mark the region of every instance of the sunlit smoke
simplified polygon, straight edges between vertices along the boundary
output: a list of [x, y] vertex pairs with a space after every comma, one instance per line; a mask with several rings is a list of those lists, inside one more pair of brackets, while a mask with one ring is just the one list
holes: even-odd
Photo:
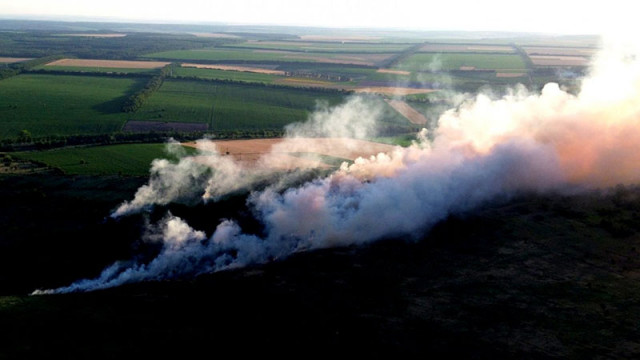
[[[44, 291], [49, 293], [95, 290], [132, 282], [194, 275], [283, 258], [297, 251], [365, 243], [391, 237], [419, 239], [436, 223], [450, 215], [471, 210], [497, 198], [507, 198], [522, 192], [544, 192], [570, 186], [584, 188], [640, 182], [640, 52], [630, 47], [607, 46], [596, 59], [578, 94], [572, 95], [552, 83], [545, 86], [540, 93], [531, 93], [523, 87], [516, 87], [498, 100], [482, 93], [439, 116], [437, 129], [412, 146], [358, 159], [351, 163], [345, 163], [329, 175], [288, 189], [271, 186], [251, 194], [247, 203], [264, 226], [264, 236], [247, 235], [233, 219], [222, 222], [210, 237], [192, 228], [183, 220], [169, 215], [161, 224], [159, 233], [163, 246], [158, 256], [148, 263], [120, 262], [109, 267], [96, 279], [79, 281], [67, 287]], [[150, 204], [167, 204], [183, 196], [181, 191], [174, 190], [172, 181], [182, 182], [202, 193], [224, 194], [229, 184], [246, 186], [247, 171], [231, 161], [226, 170], [214, 148], [211, 161], [184, 160], [191, 164], [206, 164], [205, 169], [163, 177], [170, 165], [154, 162], [151, 180], [124, 209], [141, 209]], [[372, 128], [378, 112], [360, 100], [353, 100], [336, 108], [321, 110], [306, 123], [290, 127], [288, 131], [305, 135], [350, 137], [369, 136], [366, 130]], [[115, 214], [122, 215], [128, 212], [118, 209]], [[206, 172], [222, 174], [217, 178]], [[178, 171], [181, 163], [172, 165]]]

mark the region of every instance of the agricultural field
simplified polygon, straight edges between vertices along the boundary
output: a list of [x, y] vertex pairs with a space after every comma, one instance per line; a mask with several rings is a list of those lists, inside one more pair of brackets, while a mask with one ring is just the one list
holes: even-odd
[[8, 64], [20, 62], [24, 61], [31, 60], [31, 58], [25, 58], [7, 57], [0, 57], [0, 64]]
[[40, 136], [82, 134], [99, 134], [110, 133], [120, 130], [128, 116], [120, 110], [126, 97], [144, 85], [144, 80], [133, 78], [121, 78], [82, 76], [36, 74], [23, 74], [0, 81], [0, 139], [16, 137], [22, 130], [26, 130], [36, 137]]
[[211, 48], [207, 49], [170, 51], [147, 54], [143, 58], [164, 60], [209, 61], [214, 62], [218, 61], [227, 62], [232, 61], [241, 62], [245, 61], [250, 62], [258, 62], [262, 61], [271, 62], [311, 62], [345, 64], [373, 66], [377, 63], [389, 58], [393, 54], [377, 53], [350, 53], [328, 52], [308, 53], [282, 50], [246, 49]]
[[167, 62], [139, 61], [121, 61], [90, 59], [60, 59], [35, 68], [35, 70], [57, 71], [78, 72], [122, 73], [147, 73], [155, 71], [170, 63]]
[[113, 73], [120, 74], [127, 73], [125, 74], [146, 73], [144, 74], [152, 73], [157, 71], [157, 69], [151, 68], [131, 68], [109, 67], [100, 67], [78, 66], [66, 66], [46, 65], [44, 66], [36, 67], [35, 70], [71, 72], [75, 73], [79, 72], [96, 73]]
[[60, 170], [66, 175], [116, 175], [143, 176], [148, 174], [152, 160], [159, 158], [173, 158], [165, 152], [166, 144], [122, 144], [79, 148], [56, 149], [44, 151], [15, 153], [14, 157], [25, 160], [35, 161]]
[[173, 75], [183, 77], [191, 77], [207, 79], [215, 79], [264, 83], [271, 83], [275, 80], [282, 77], [276, 75], [251, 72], [222, 70], [205, 68], [187, 67], [181, 66], [183, 67], [178, 67], [173, 70]]
[[260, 41], [250, 40], [246, 42], [227, 45], [229, 47], [256, 49], [265, 49], [306, 52], [326, 52], [349, 53], [394, 53], [402, 51], [413, 44], [389, 43], [346, 42], [322, 42], [300, 41]]
[[182, 63], [181, 67], [187, 67], [220, 70], [230, 71], [247, 72], [264, 74], [277, 75], [285, 75], [285, 72], [281, 70], [277, 70], [273, 69], [278, 66], [272, 66], [268, 68], [264, 66], [260, 67], [256, 66], [230, 65], [220, 64], [200, 64]]
[[515, 49], [513, 47], [504, 45], [494, 45], [472, 44], [452, 44], [432, 43], [423, 45], [419, 50], [419, 52], [424, 52], [447, 53], [451, 52], [455, 53], [459, 52], [468, 53], [515, 53]]
[[590, 57], [596, 54], [598, 50], [597, 48], [578, 47], [553, 47], [549, 46], [545, 47], [539, 46], [523, 46], [523, 50], [529, 55], [545, 55], [568, 56], [581, 56]]
[[61, 59], [47, 64], [44, 66], [59, 66], [82, 67], [88, 67], [95, 68], [99, 67], [106, 68], [121, 68], [144, 69], [158, 69], [170, 63], [166, 62], [142, 61], [105, 60], [92, 59]]
[[579, 66], [583, 67], [588, 65], [590, 60], [585, 57], [579, 56], [570, 56], [548, 55], [530, 55], [529, 57], [535, 66], [551, 66], [560, 67], [575, 66]]
[[[505, 117], [499, 98], [521, 82], [535, 95], [546, 82], [555, 82], [576, 94], [598, 45], [593, 37], [481, 33], [347, 30], [264, 26], [36, 22], [33, 29], [11, 28], [11, 21], [0, 20], [0, 303], [0, 358], [107, 358], [200, 353], [216, 343], [233, 350], [251, 343], [260, 356], [272, 350], [298, 356], [311, 348], [336, 353], [450, 356], [456, 358], [639, 358], [640, 186], [629, 184], [570, 192], [552, 179], [549, 191], [536, 191], [523, 170], [531, 165], [542, 174], [558, 170], [544, 162], [521, 162], [536, 154], [552, 156], [546, 144], [522, 144], [498, 138], [488, 153], [474, 151], [472, 135], [456, 136], [454, 126], [437, 129], [443, 112], [453, 109], [474, 117], [464, 101], [484, 90], [498, 102], [471, 109], [488, 118]], [[164, 145], [172, 137], [189, 156], [207, 154], [201, 138], [211, 138], [221, 157], [251, 170], [227, 176], [223, 161], [192, 171], [183, 166], [149, 177], [153, 159], [177, 160]], [[380, 109], [381, 115], [368, 139], [323, 138], [325, 132], [299, 131], [306, 138], [285, 139], [287, 124], [332, 116], [323, 126], [335, 130]], [[35, 289], [52, 289], [99, 276], [104, 281], [95, 292], [29, 296]], [[532, 113], [528, 118], [555, 116], [545, 101], [516, 96], [515, 104]], [[393, 156], [329, 176], [341, 164], [362, 164], [356, 157], [393, 152]], [[110, 216], [124, 201], [140, 203], [140, 212], [117, 218]], [[333, 109], [354, 97], [362, 101], [358, 106]], [[205, 189], [223, 186], [230, 182], [230, 192]], [[422, 148], [398, 149], [419, 140]], [[195, 163], [205, 165], [205, 157], [194, 157]]]
[[447, 53], [437, 54], [417, 53], [399, 62], [394, 68], [407, 71], [466, 70], [484, 70], [517, 71], [522, 71], [526, 70], [526, 65], [519, 55], [485, 54], [469, 54]]
[[252, 130], [267, 129], [279, 129], [292, 122], [304, 120], [321, 99], [334, 105], [343, 100], [341, 95], [313, 91], [259, 86], [222, 84], [213, 82], [168, 79], [163, 85], [134, 116], [134, 120], [205, 123], [210, 124], [209, 130], [233, 130], [248, 129]]
[[[391, 153], [396, 147], [385, 143], [354, 139], [316, 138], [271, 138], [267, 139], [227, 140], [213, 141], [218, 151], [225, 156], [229, 156], [237, 162], [246, 166], [268, 166], [280, 169], [308, 168], [315, 167], [323, 168], [340, 166], [344, 162], [352, 162], [359, 157], [367, 158], [382, 153]], [[191, 142], [182, 144], [186, 147], [199, 148], [206, 152], [211, 146]]]

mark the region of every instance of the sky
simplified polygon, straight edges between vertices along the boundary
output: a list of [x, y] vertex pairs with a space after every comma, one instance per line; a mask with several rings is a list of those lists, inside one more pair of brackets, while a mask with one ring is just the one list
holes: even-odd
[[101, 20], [163, 22], [219, 22], [233, 24], [259, 24], [330, 27], [343, 28], [385, 28], [419, 30], [507, 31], [580, 34], [597, 34], [628, 31], [635, 27], [636, 19], [632, 1], [614, 0], [590, 2], [586, 1], [540, 0], [531, 1], [495, 0], [474, 1], [466, 0], [448, 0], [444, 1], [374, 0], [277, 0], [269, 1], [247, 0], [184, 0], [171, 2], [144, 0], [116, 0], [98, 1], [76, 0], [0, 0], [0, 18], [34, 18], [49, 19], [61, 17], [65, 20]]

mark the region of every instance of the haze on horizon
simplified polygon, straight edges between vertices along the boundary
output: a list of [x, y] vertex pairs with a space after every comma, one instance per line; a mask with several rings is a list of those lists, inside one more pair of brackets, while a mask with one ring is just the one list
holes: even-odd
[[45, 0], [31, 0], [15, 1], [1, 0], [0, 5], [0, 19], [26, 19], [96, 21], [130, 21], [182, 23], [214, 23], [304, 26], [339, 28], [382, 28], [416, 30], [504, 31], [561, 34], [588, 34], [621, 33], [635, 27], [635, 12], [630, 7], [632, 3], [619, 0], [611, 0], [605, 4], [597, 2], [542, 0], [514, 5], [514, 1], [500, 0], [486, 0], [481, 2], [464, 0], [430, 3], [422, 1], [399, 0], [394, 2], [378, 0], [312, 0], [308, 1], [284, 0], [267, 1], [241, 0], [230, 2], [203, 0], [186, 0], [170, 4], [148, 0], [111, 0], [107, 2], [98, 2], [79, 0], [60, 0], [53, 2]]

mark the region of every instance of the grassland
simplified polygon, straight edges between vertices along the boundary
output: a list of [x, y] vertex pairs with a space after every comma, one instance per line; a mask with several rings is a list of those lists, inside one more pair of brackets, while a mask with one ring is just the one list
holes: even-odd
[[323, 100], [335, 105], [342, 100], [342, 96], [335, 94], [329, 94], [318, 91], [277, 88], [269, 88], [262, 86], [239, 85], [223, 84], [210, 82], [169, 79], [163, 85], [134, 116], [135, 120], [145, 120], [210, 123], [210, 130], [243, 130], [280, 129], [285, 125], [292, 122], [304, 120], [314, 108], [318, 100]]
[[27, 130], [34, 136], [81, 134], [94, 134], [111, 133], [120, 129], [126, 120], [127, 114], [121, 112], [121, 106], [127, 96], [143, 86], [144, 82], [139, 79], [83, 76], [28, 74], [24, 74], [0, 81], [0, 138], [15, 138], [20, 131]]
[[417, 53], [399, 62], [394, 68], [401, 70], [412, 71], [447, 70], [459, 70], [466, 67], [481, 70], [513, 70], [522, 71], [526, 70], [526, 65], [520, 56], [516, 55], [488, 54], [467, 54], [449, 53], [437, 54]]
[[214, 61], [228, 61], [232, 60], [239, 61], [278, 61], [282, 60], [283, 56], [291, 53], [287, 52], [257, 52], [253, 50], [214, 48], [207, 48], [209, 49], [167, 51], [147, 54], [142, 57], [152, 59], [177, 60]]
[[46, 66], [41, 66], [36, 68], [36, 70], [54, 71], [77, 72], [89, 72], [112, 73], [150, 73], [157, 72], [157, 69], [129, 68], [98, 67], [72, 66], [64, 66], [48, 65]]
[[241, 48], [264, 49], [316, 52], [362, 53], [393, 53], [401, 51], [412, 45], [409, 44], [393, 43], [353, 43], [331, 42], [316, 42], [294, 41], [247, 41], [247, 42], [231, 44], [224, 46]]
[[143, 176], [148, 174], [150, 166], [152, 160], [158, 158], [173, 158], [165, 152], [166, 144], [121, 144], [114, 145], [79, 148], [71, 148], [34, 152], [27, 152], [15, 153], [16, 158], [33, 161], [45, 164], [50, 167], [57, 168], [69, 175], [116, 175]]
[[208, 79], [214, 79], [265, 83], [272, 83], [273, 81], [283, 77], [277, 75], [254, 73], [250, 72], [234, 71], [188, 67], [178, 67], [173, 70], [173, 76], [194, 77]]
[[150, 59], [171, 60], [206, 61], [219, 61], [258, 62], [262, 61], [273, 62], [306, 62], [337, 63], [367, 65], [371, 66], [378, 62], [383, 60], [392, 55], [388, 53], [354, 53], [326, 52], [308, 53], [296, 51], [248, 49], [210, 48], [206, 49], [168, 51], [148, 54], [143, 57]]

